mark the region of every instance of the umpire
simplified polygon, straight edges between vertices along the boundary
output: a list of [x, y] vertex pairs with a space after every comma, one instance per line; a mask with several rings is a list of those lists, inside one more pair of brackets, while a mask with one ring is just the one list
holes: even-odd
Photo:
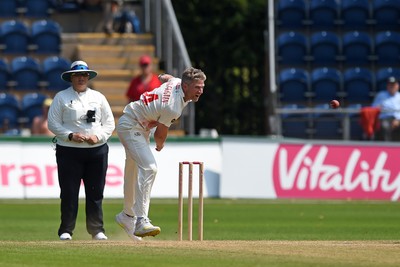
[[75, 226], [78, 210], [80, 184], [83, 179], [86, 198], [86, 227], [89, 234], [96, 240], [107, 240], [104, 230], [102, 204], [108, 160], [108, 147], [107, 142], [115, 127], [114, 118], [109, 104], [103, 94], [88, 87], [88, 81], [97, 76], [97, 72], [89, 69], [85, 61], [74, 61], [70, 70], [62, 73], [61, 78], [66, 81], [71, 83], [70, 87], [56, 94], [49, 110], [48, 119], [48, 127], [56, 136], [57, 141], [56, 150], [56, 158], [58, 169], [58, 176], [61, 193], [61, 222], [58, 233], [61, 240], [71, 240]]

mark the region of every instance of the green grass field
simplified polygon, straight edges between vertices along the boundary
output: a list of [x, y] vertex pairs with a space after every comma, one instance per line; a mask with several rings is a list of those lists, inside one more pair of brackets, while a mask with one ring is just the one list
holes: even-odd
[[[104, 204], [104, 219], [108, 241], [92, 241], [85, 228], [84, 201], [82, 199], [77, 224], [72, 241], [63, 242], [58, 240], [57, 231], [59, 223], [59, 200], [0, 200], [0, 266], [181, 266], [350, 266], [400, 266], [400, 203], [379, 201], [327, 201], [305, 200], [246, 200], [206, 199], [204, 211], [204, 242], [177, 241], [177, 200], [153, 199], [149, 215], [154, 223], [162, 228], [161, 234], [154, 238], [147, 238], [142, 242], [132, 242], [114, 221], [114, 215], [121, 211], [122, 201], [105, 199]], [[195, 206], [193, 235], [197, 238], [196, 207]]]

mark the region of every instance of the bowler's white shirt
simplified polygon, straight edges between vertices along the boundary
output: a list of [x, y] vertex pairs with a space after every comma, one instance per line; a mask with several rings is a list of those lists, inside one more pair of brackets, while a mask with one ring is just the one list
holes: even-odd
[[184, 101], [184, 93], [181, 87], [181, 79], [177, 78], [171, 78], [168, 82], [164, 83], [158, 88], [157, 88], [152, 91], [143, 93], [137, 101], [129, 103], [124, 109], [123, 113], [127, 116], [140, 123], [140, 124], [144, 129], [148, 130], [153, 122], [158, 122], [163, 124], [168, 127], [181, 116], [183, 110], [188, 103]]
[[[76, 92], [72, 87], [66, 89], [57, 93], [54, 98], [49, 110], [48, 117], [48, 127], [57, 137], [57, 144], [64, 146], [75, 147], [94, 147], [102, 145], [108, 140], [115, 128], [115, 124], [113, 114], [110, 106], [104, 95], [97, 91], [87, 88], [85, 92], [80, 93]], [[69, 141], [68, 135], [73, 132], [78, 132], [87, 135], [96, 135], [100, 141], [97, 144], [91, 145], [85, 142], [79, 143]], [[88, 110], [95, 110], [95, 122], [87, 122], [86, 115]]]

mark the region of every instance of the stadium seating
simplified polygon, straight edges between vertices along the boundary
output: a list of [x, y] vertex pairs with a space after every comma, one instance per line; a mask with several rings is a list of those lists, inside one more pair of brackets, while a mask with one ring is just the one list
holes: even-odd
[[30, 127], [34, 118], [35, 117], [40, 115], [44, 112], [42, 111], [43, 107], [43, 103], [47, 96], [43, 94], [37, 93], [28, 93], [23, 96], [21, 100], [21, 116], [27, 119], [27, 125], [30, 129]]
[[39, 83], [42, 78], [40, 66], [39, 61], [33, 58], [24, 56], [22, 57], [17, 57], [12, 60], [10, 66], [11, 77], [15, 84], [14, 87], [17, 90], [35, 90], [39, 89]]
[[12, 129], [8, 129], [4, 131], [3, 135], [8, 136], [17, 136], [21, 135], [21, 130], [18, 128], [10, 128]]
[[312, 23], [311, 26], [313, 29], [317, 29], [332, 30], [336, 26], [336, 22], [338, 19], [338, 4], [336, 0], [311, 0], [309, 8], [309, 17]]
[[58, 23], [51, 20], [40, 20], [32, 23], [31, 30], [31, 36], [32, 42], [35, 46], [35, 53], [42, 54], [59, 54], [61, 49], [61, 29]]
[[[276, 14], [277, 22], [276, 40], [278, 84], [278, 93], [280, 105], [305, 103], [305, 107], [314, 107], [320, 104], [325, 104], [334, 99], [340, 100], [343, 106], [357, 108], [371, 104], [374, 96], [378, 91], [386, 89], [386, 81], [389, 76], [394, 76], [400, 79], [400, 0], [311, 0], [307, 1], [285, 0], [276, 0], [277, 6]], [[339, 114], [331, 115], [319, 114], [311, 117], [309, 128], [309, 134], [315, 131], [314, 135], [307, 135], [311, 138], [333, 139], [336, 135], [338, 139], [344, 138], [341, 123], [343, 116]], [[357, 115], [350, 114], [350, 138], [354, 140], [363, 140], [363, 132]], [[324, 136], [324, 123], [332, 122], [339, 131], [328, 130]], [[336, 133], [328, 137], [329, 131]]]
[[[341, 139], [343, 134], [342, 131], [342, 114], [323, 113], [323, 112], [318, 113], [318, 112], [313, 115], [313, 138], [320, 139], [327, 139], [331, 140], [336, 139]], [[320, 104], [315, 106], [316, 109], [330, 110], [329, 104]]]
[[52, 9], [52, 4], [50, 0], [27, 0], [25, 3], [26, 11], [25, 16], [31, 18], [45, 18], [49, 17], [50, 14]]
[[373, 83], [374, 79], [372, 74], [368, 68], [362, 68], [357, 67], [351, 68], [346, 70], [343, 74], [343, 87], [346, 94], [346, 99], [348, 103], [369, 103], [373, 100], [371, 98], [371, 94], [373, 91]]
[[379, 91], [386, 90], [387, 79], [391, 76], [398, 77], [396, 78], [400, 77], [400, 68], [396, 68], [388, 67], [386, 68], [382, 68], [378, 69], [375, 75], [376, 79], [376, 91]]
[[0, 90], [4, 90], [8, 89], [9, 72], [8, 64], [5, 60], [1, 59], [0, 60]]
[[375, 53], [377, 57], [377, 64], [380, 65], [390, 66], [399, 65], [400, 55], [400, 33], [396, 32], [388, 31], [378, 32], [375, 37]]
[[58, 2], [55, 6], [56, 11], [62, 13], [75, 12], [79, 12], [80, 8], [79, 3], [75, 2], [69, 2], [61, 1], [63, 2]]
[[277, 45], [278, 55], [280, 60], [280, 64], [299, 65], [305, 64], [305, 57], [307, 54], [307, 41], [306, 37], [302, 34], [298, 32], [291, 31], [289, 32], [285, 32], [279, 35], [277, 39]]
[[310, 76], [311, 90], [313, 93], [313, 101], [317, 102], [323, 102], [327, 103], [331, 100], [337, 98], [341, 89], [341, 80], [342, 82], [341, 73], [335, 68], [330, 68], [325, 67], [321, 68], [317, 68], [312, 71]]
[[370, 37], [366, 32], [353, 31], [347, 33], [343, 35], [342, 40], [342, 53], [345, 58], [345, 64], [348, 66], [354, 66], [365, 65], [369, 64], [369, 58], [372, 53], [372, 41]]
[[8, 21], [4, 21], [0, 26], [0, 36], [1, 42], [6, 46], [2, 53], [11, 54], [27, 54], [29, 42], [30, 40], [28, 27], [22, 22], [14, 20], [10, 20]]
[[372, 10], [375, 22], [376, 24], [374, 28], [384, 30], [398, 30], [399, 26], [400, 14], [400, 1], [396, 0], [373, 0], [372, 6]]
[[[281, 114], [281, 123], [282, 135], [285, 137], [297, 138], [301, 138], [305, 139], [309, 138], [309, 127], [310, 129], [309, 122], [310, 122], [309, 118], [309, 114], [293, 113], [289, 114]], [[305, 108], [305, 106], [293, 104], [283, 106], [284, 109], [295, 110]]]
[[304, 70], [299, 68], [291, 68], [289, 69], [285, 69], [280, 72], [279, 77], [279, 83], [280, 101], [287, 103], [294, 102], [298, 103], [301, 102], [305, 103], [307, 99], [306, 94], [309, 90], [308, 91], [309, 85], [309, 77], [308, 73]]
[[310, 53], [313, 58], [313, 62], [314, 66], [320, 66], [335, 65], [337, 62], [337, 56], [339, 55], [340, 47], [339, 37], [335, 33], [326, 31], [320, 31], [311, 35], [310, 40]]
[[346, 1], [341, 1], [340, 10], [341, 17], [342, 21], [342, 27], [347, 30], [366, 30], [368, 26], [368, 19], [370, 19], [370, 7], [369, 0], [344, 0]]
[[0, 127], [3, 131], [8, 129], [17, 127], [18, 125], [18, 120], [20, 111], [19, 102], [15, 95], [6, 93], [0, 93]]
[[53, 57], [48, 57], [43, 60], [42, 65], [43, 74], [44, 80], [48, 83], [46, 86], [48, 90], [54, 91], [58, 91], [66, 88], [70, 86], [70, 84], [64, 81], [60, 78], [62, 73], [67, 70], [69, 70], [71, 62], [68, 60], [64, 58], [56, 56], [51, 56]]
[[13, 0], [1, 0], [0, 3], [0, 17], [3, 18], [12, 18], [17, 16], [17, 10], [18, 4], [17, 6], [17, 1]]
[[277, 7], [277, 11], [278, 23], [279, 26], [285, 28], [298, 29], [303, 26], [303, 22], [306, 18], [306, 4], [304, 0], [279, 0]]

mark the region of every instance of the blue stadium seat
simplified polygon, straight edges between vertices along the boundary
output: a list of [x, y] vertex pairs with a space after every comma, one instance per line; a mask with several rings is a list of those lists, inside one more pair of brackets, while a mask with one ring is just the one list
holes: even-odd
[[[282, 134], [284, 137], [308, 139], [309, 138], [310, 118], [309, 120], [310, 114], [291, 113], [293, 114], [281, 114], [281, 124]], [[305, 106], [293, 104], [283, 106], [283, 109], [296, 111], [297, 110], [306, 108]]]
[[400, 57], [400, 33], [396, 32], [388, 31], [383, 32], [378, 32], [375, 36], [375, 54], [377, 57], [377, 64], [379, 65], [392, 66], [399, 65]]
[[368, 68], [364, 68], [354, 67], [356, 68], [351, 68], [344, 71], [343, 76], [343, 87], [346, 94], [346, 99], [348, 103], [371, 103], [372, 99], [371, 98], [373, 90], [373, 80], [374, 82], [373, 76], [371, 72]]
[[27, 125], [30, 129], [34, 117], [42, 115], [43, 111], [43, 103], [47, 96], [43, 94], [39, 93], [28, 93], [23, 96], [21, 100], [21, 108], [22, 114], [21, 112], [22, 117], [26, 118], [28, 123], [27, 124]]
[[54, 6], [57, 12], [62, 13], [68, 13], [79, 12], [81, 8], [77, 2], [72, 2], [58, 1]]
[[26, 11], [25, 16], [31, 18], [45, 18], [49, 17], [49, 16], [52, 11], [52, 2], [49, 0], [27, 0], [25, 3]]
[[312, 28], [315, 29], [334, 30], [332, 29], [336, 26], [336, 22], [338, 18], [338, 4], [336, 0], [311, 0], [309, 10], [309, 16], [312, 23]]
[[21, 130], [18, 128], [13, 128], [6, 130], [3, 134], [3, 135], [8, 136], [20, 136], [21, 134]]
[[331, 65], [335, 65], [338, 54], [339, 56], [340, 46], [339, 37], [335, 33], [326, 31], [321, 31], [315, 33], [311, 35], [310, 40], [310, 53], [313, 58], [313, 64], [321, 66]]
[[4, 59], [0, 59], [0, 90], [4, 90], [8, 89], [8, 83], [10, 76], [8, 64]]
[[331, 100], [337, 98], [341, 90], [341, 86], [342, 80], [341, 73], [335, 68], [331, 68], [324, 67], [315, 69], [311, 72], [310, 82], [311, 84], [311, 90], [314, 94], [314, 101], [318, 103], [319, 102], [324, 102], [328, 103]]
[[18, 126], [18, 120], [20, 112], [19, 102], [16, 96], [12, 94], [4, 93], [0, 93], [0, 128], [6, 129], [13, 128], [14, 128]]
[[289, 32], [285, 32], [279, 35], [277, 39], [277, 47], [279, 59], [281, 64], [298, 65], [305, 65], [305, 57], [307, 54], [308, 49], [307, 48], [307, 39], [302, 33], [296, 32], [291, 31]]
[[303, 22], [306, 18], [306, 4], [304, 0], [279, 0], [277, 7], [278, 21], [278, 26], [286, 28], [297, 29], [301, 28], [303, 26]]
[[288, 69], [285, 69], [280, 72], [279, 77], [279, 89], [280, 101], [286, 103], [291, 103], [295, 102], [297, 103], [306, 102], [307, 98], [306, 94], [309, 90], [309, 77], [308, 72], [302, 69], [298, 68], [292, 68]]
[[383, 30], [398, 30], [399, 26], [400, 12], [400, 1], [396, 0], [373, 0], [372, 6], [373, 16], [375, 20], [375, 28]]
[[69, 83], [62, 80], [61, 78], [61, 74], [65, 71], [69, 70], [70, 68], [71, 62], [68, 60], [64, 58], [56, 56], [51, 56], [53, 57], [48, 57], [43, 60], [42, 65], [43, 75], [44, 79], [48, 82], [48, 85], [46, 86], [48, 90], [57, 91], [65, 89], [69, 87], [70, 85]]
[[13, 0], [1, 0], [0, 3], [0, 17], [5, 18], [13, 18], [17, 16], [17, 1]]
[[343, 24], [343, 28], [349, 30], [366, 30], [368, 26], [367, 21], [370, 17], [370, 7], [369, 0], [348, 0], [344, 1], [341, 1], [340, 11]]
[[[313, 138], [318, 139], [332, 140], [339, 139], [343, 139], [342, 126], [342, 115], [340, 114], [325, 113], [321, 112], [322, 113], [315, 113], [313, 116]], [[317, 109], [330, 110], [329, 104], [322, 104], [314, 106]]]
[[12, 76], [12, 80], [16, 83], [15, 86], [16, 90], [39, 90], [39, 83], [42, 78], [40, 66], [39, 61], [33, 58], [29, 57], [22, 56], [24, 57], [17, 57], [12, 60], [10, 66], [10, 71]]
[[6, 46], [2, 53], [11, 54], [27, 54], [30, 37], [28, 27], [22, 22], [14, 20], [4, 21], [0, 26], [0, 31], [1, 37], [0, 35], [1, 42]]
[[345, 64], [348, 66], [352, 65], [354, 66], [361, 65], [365, 65], [369, 63], [369, 57], [372, 53], [372, 41], [369, 34], [365, 32], [353, 31], [347, 33], [343, 35], [342, 40], [342, 53], [345, 58]]
[[379, 91], [386, 90], [387, 79], [391, 76], [393, 76], [399, 79], [400, 79], [400, 68], [396, 68], [389, 67], [385, 68], [382, 68], [378, 69], [375, 75], [376, 85], [376, 89], [377, 93]]
[[59, 54], [61, 49], [61, 29], [59, 24], [51, 20], [40, 20], [32, 23], [31, 29], [31, 33], [32, 43], [37, 46], [35, 48], [35, 53], [42, 54]]

